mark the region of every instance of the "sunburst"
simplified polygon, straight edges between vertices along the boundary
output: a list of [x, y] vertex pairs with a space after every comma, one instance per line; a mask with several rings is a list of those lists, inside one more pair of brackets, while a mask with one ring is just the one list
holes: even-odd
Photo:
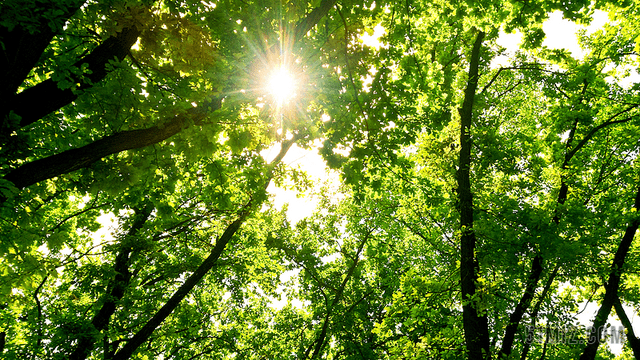
[[282, 66], [273, 71], [270, 76], [267, 86], [269, 92], [279, 107], [291, 100], [296, 94], [296, 80], [289, 70], [286, 67]]

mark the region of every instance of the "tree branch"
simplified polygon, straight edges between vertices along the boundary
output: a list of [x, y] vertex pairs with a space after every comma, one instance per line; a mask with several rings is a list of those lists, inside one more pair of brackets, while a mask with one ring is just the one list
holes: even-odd
[[[161, 142], [178, 133], [192, 123], [198, 125], [202, 124], [202, 120], [207, 116], [207, 112], [200, 107], [190, 109], [184, 114], [177, 115], [163, 124], [146, 129], [130, 130], [111, 135], [79, 148], [73, 149], [25, 164], [5, 175], [4, 179], [12, 182], [17, 188], [24, 188], [44, 180], [56, 177], [86, 167], [107, 156], [127, 150], [137, 149]], [[221, 105], [221, 101], [214, 101], [208, 110], [217, 110]]]
[[[550, 290], [559, 270], [559, 265], [557, 265], [549, 276], [541, 294], [530, 316], [532, 324], [532, 332], [536, 325], [536, 320], [542, 304], [544, 300], [547, 296]], [[532, 341], [526, 341], [521, 355], [521, 360], [525, 360], [527, 358], [530, 348]]]
[[[6, 106], [12, 103], [11, 98], [40, 59], [43, 53], [53, 38], [65, 24], [83, 4], [85, 0], [79, 0], [64, 2], [52, 0], [35, 2], [26, 1], [19, 4], [20, 9], [11, 9], [7, 3], [0, 5], [0, 13], [9, 17], [16, 11], [24, 11], [26, 7], [32, 16], [32, 23], [40, 24], [36, 30], [28, 29], [22, 24], [18, 24], [12, 29], [0, 25], [0, 38], [2, 42], [0, 49], [0, 116], [8, 113]], [[52, 19], [44, 15], [57, 14]], [[6, 118], [2, 116], [0, 119], [4, 122]]]
[[305, 18], [298, 22], [299, 23], [295, 26], [294, 35], [294, 43], [302, 39], [306, 34], [309, 31], [331, 10], [337, 1], [338, 0], [322, 0], [319, 6], [311, 11]]
[[37, 309], [37, 335], [36, 346], [39, 350], [41, 346], [42, 336], [42, 330], [43, 326], [42, 321], [42, 308], [40, 300], [38, 295], [44, 285], [48, 279], [48, 276], [45, 276], [39, 285], [34, 292], [33, 296], [36, 303]]
[[627, 332], [626, 336], [630, 346], [636, 359], [640, 359], [640, 340], [636, 336], [632, 325], [622, 305], [618, 296], [617, 295], [615, 300], [614, 305], [616, 312]]
[[[316, 346], [310, 359], [318, 359], [324, 345], [328, 330], [329, 321], [336, 305], [341, 301], [344, 290], [351, 278], [359, 262], [361, 253], [365, 245], [371, 234], [370, 231], [361, 242], [357, 251], [356, 256], [346, 274], [330, 306], [327, 310], [321, 331], [318, 337], [314, 342]], [[305, 355], [305, 359], [308, 358], [308, 354], [311, 348], [310, 345]]]
[[499, 358], [508, 358], [511, 353], [514, 340], [520, 322], [524, 314], [529, 307], [534, 296], [537, 285], [543, 270], [542, 261], [542, 256], [538, 254], [533, 259], [530, 273], [526, 288], [518, 304], [509, 318], [509, 322], [505, 330], [505, 334], [503, 338], [502, 346], [499, 354]]
[[[605, 296], [594, 320], [589, 336], [588, 342], [579, 360], [594, 360], [602, 337], [602, 331], [612, 308], [618, 296], [617, 292], [618, 290], [626, 257], [631, 246], [634, 237], [640, 223], [637, 217], [630, 222], [625, 231], [625, 233], [619, 245], [613, 260], [607, 283], [605, 287]], [[640, 209], [640, 186], [635, 197], [634, 207], [636, 210]]]
[[[129, 284], [131, 276], [129, 269], [129, 265], [130, 255], [133, 249], [133, 238], [140, 231], [149, 217], [153, 209], [150, 203], [147, 203], [144, 208], [135, 210], [135, 219], [125, 238], [121, 241], [121, 247], [115, 259], [113, 268], [116, 274], [108, 286], [107, 294], [104, 297], [102, 306], [94, 316], [91, 322], [91, 324], [95, 332], [101, 332], [107, 327], [111, 317], [115, 311], [117, 303], [123, 296]], [[83, 360], [87, 358], [95, 346], [96, 338], [92, 332], [81, 334], [75, 349], [68, 358], [74, 360]]]
[[[217, 241], [209, 255], [191, 275], [184, 282], [169, 299], [137, 333], [127, 341], [125, 345], [112, 357], [112, 360], [122, 360], [129, 359], [141, 344], [145, 343], [155, 330], [175, 309], [179, 304], [216, 264], [223, 252], [226, 246], [242, 225], [254, 207], [259, 206], [259, 203], [254, 203], [254, 199], [261, 199], [255, 196], [245, 206], [241, 211], [238, 218], [228, 226], [222, 235]], [[266, 191], [273, 176], [274, 169], [282, 160], [289, 149], [297, 139], [295, 136], [293, 139], [283, 142], [280, 152], [276, 157], [269, 165], [264, 186], [260, 191]]]
[[629, 121], [635, 117], [631, 116], [624, 119], [618, 120], [612, 120], [617, 117], [634, 109], [640, 106], [640, 104], [635, 104], [615, 114], [602, 124], [594, 128], [583, 138], [579, 144], [568, 153], [565, 161], [567, 162], [595, 135], [595, 133], [603, 128], [614, 124], [625, 123]]
[[91, 84], [101, 81], [108, 74], [107, 65], [113, 60], [122, 61], [136, 41], [141, 32], [135, 25], [124, 29], [116, 35], [107, 39], [84, 58], [76, 62], [73, 66], [79, 68], [86, 66], [91, 72], [84, 76], [90, 81], [80, 78], [73, 78], [74, 82], [81, 84], [76, 91], [69, 89], [60, 89], [53, 79], [48, 79], [15, 95], [9, 105], [9, 110], [13, 110], [17, 115], [21, 116], [20, 127], [25, 127], [37, 121], [46, 115], [55, 111], [77, 99], [78, 90], [83, 90], [92, 86]]

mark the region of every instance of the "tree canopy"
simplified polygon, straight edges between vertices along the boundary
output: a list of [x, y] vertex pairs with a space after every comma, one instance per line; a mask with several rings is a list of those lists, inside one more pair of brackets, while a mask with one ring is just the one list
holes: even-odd
[[[584, 359], [640, 358], [640, 341], [630, 321], [640, 305], [640, 246], [634, 241], [640, 222], [640, 85], [631, 76], [639, 67], [640, 35], [638, 1], [383, 1], [325, 0], [299, 1], [5, 0], [0, 7], [0, 357], [10, 359]], [[578, 34], [583, 54], [543, 46], [545, 21], [554, 10], [576, 23], [589, 24], [596, 10], [607, 13], [610, 21], [600, 30]], [[317, 149], [328, 166], [340, 174], [339, 188], [326, 187], [282, 160], [292, 148]], [[314, 214], [292, 224], [284, 209], [275, 208], [269, 185], [288, 187], [319, 204]], [[625, 327], [623, 352], [616, 357], [608, 345], [624, 336], [606, 326], [614, 313]], [[589, 329], [581, 329], [577, 320], [586, 301], [598, 305]], [[498, 44], [501, 33], [522, 33], [519, 49], [512, 53]], [[378, 47], [365, 44], [362, 36], [384, 28]], [[290, 76], [289, 97], [268, 88]], [[116, 218], [106, 237], [98, 235], [108, 216]]]

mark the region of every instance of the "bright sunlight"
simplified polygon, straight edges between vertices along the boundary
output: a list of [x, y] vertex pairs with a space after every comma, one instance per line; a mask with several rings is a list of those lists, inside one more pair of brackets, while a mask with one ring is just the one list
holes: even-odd
[[281, 67], [273, 72], [269, 80], [268, 87], [269, 91], [276, 101], [278, 105], [281, 105], [289, 100], [295, 96], [295, 79], [285, 67]]

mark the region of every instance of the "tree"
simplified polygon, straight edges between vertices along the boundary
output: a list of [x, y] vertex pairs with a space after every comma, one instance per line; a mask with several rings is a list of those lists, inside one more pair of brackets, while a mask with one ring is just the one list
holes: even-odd
[[[0, 218], [1, 246], [0, 353], [7, 358], [227, 358], [356, 359], [441, 358], [446, 359], [613, 358], [602, 332], [613, 307], [628, 330], [627, 355], [638, 350], [623, 304], [637, 305], [637, 213], [640, 197], [636, 159], [639, 141], [637, 84], [621, 87], [625, 67], [637, 66], [637, 16], [633, 5], [583, 2], [482, 2], [410, 1], [406, 3], [321, 0], [307, 2], [38, 1], [34, 3], [17, 0], [0, 4], [1, 79]], [[595, 9], [606, 10], [619, 24], [580, 38], [585, 57], [543, 47], [542, 22], [556, 9], [575, 21], [588, 22]], [[282, 163], [291, 146], [308, 147], [319, 138], [326, 163], [342, 173], [340, 190], [315, 189], [304, 174]], [[272, 182], [297, 188], [305, 196], [321, 199], [317, 212], [294, 225], [270, 205], [267, 188]], [[287, 66], [299, 81], [296, 98], [283, 105], [265, 90], [269, 71]], [[506, 51], [495, 43], [501, 31], [524, 33], [520, 50], [502, 67], [493, 64]], [[579, 328], [575, 319], [582, 299], [600, 304], [590, 332]], [[380, 24], [385, 30], [379, 49], [362, 44], [360, 35]], [[95, 238], [99, 218], [115, 217], [111, 237]], [[276, 158], [266, 161], [265, 149], [277, 149]], [[273, 305], [281, 295], [289, 299], [283, 307]]]

